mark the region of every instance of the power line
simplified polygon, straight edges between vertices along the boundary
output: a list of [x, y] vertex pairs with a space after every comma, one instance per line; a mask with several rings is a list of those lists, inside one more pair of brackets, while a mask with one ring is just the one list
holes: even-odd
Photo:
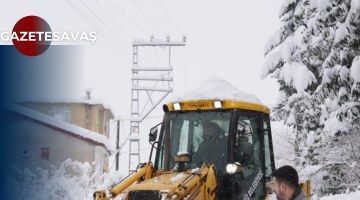
[[[119, 49], [112, 43], [114, 42], [110, 42], [107, 38], [108, 37], [112, 40], [117, 44], [120, 46], [117, 42], [113, 39], [105, 32], [104, 33], [105, 35], [102, 34], [100, 30], [101, 30], [101, 28], [97, 28], [94, 26], [98, 26], [93, 22], [95, 24], [93, 24], [90, 22], [91, 20], [87, 18], [87, 17], [84, 13], [83, 14], [79, 8], [78, 8], [72, 3], [68, 0], [66, 0], [71, 7], [73, 7], [73, 8], [79, 15], [83, 17], [83, 19], [89, 23], [89, 25], [91, 25], [94, 29], [98, 31], [100, 35], [103, 35], [105, 40], [108, 42], [117, 50], [126, 58], [131, 62], [133, 61], [127, 56]], [[107, 36], [107, 37], [105, 36], [106, 34]]]
[[130, 18], [123, 12], [110, 0], [108, 0], [117, 10], [131, 22], [141, 30], [147, 35], [151, 35], [149, 33], [138, 25], [132, 20], [130, 19], [132, 18]]
[[130, 34], [130, 33], [123, 28], [112, 16], [113, 15], [110, 15], [98, 1], [99, 0], [95, 0], [95, 1], [104, 12], [118, 25], [130, 38], [134, 39]]
[[154, 26], [161, 32], [165, 35], [168, 35], [163, 31], [149, 18], [142, 10], [133, 0], [131, 0], [132, 2], [140, 11]]
[[[136, 39], [132, 37], [130, 33], [123, 28], [114, 18], [110, 13], [106, 11], [106, 10], [102, 5], [101, 7], [100, 3], [96, 0], [96, 2], [100, 7], [115, 23], [131, 38], [135, 41], [137, 41]], [[148, 32], [143, 29], [133, 21], [123, 12], [112, 2], [109, 0], [108, 0], [117, 10], [131, 22], [136, 26], [143, 31], [148, 35], [151, 35]], [[157, 57], [157, 56], [152, 53], [146, 48], [143, 49], [146, 51], [158, 61], [160, 60], [163, 63], [161, 64], [165, 64], [165, 62]], [[139, 57], [145, 61], [145, 62], [151, 66], [152, 66], [149, 61], [148, 61], [141, 56], [139, 54]]]
[[[118, 20], [115, 20], [113, 16], [108, 12], [107, 13], [106, 9], [96, 0], [95, 1], [104, 12], [119, 26], [129, 37], [136, 41], [127, 30], [122, 27], [117, 21]], [[145, 61], [148, 65], [152, 66], [149, 61], [144, 58], [141, 56], [139, 56], [141, 59]]]
[[[126, 47], [127, 45], [125, 41], [124, 41], [115, 33], [95, 14], [82, 0], [79, 1], [92, 13], [90, 14], [94, 15], [110, 32], [112, 32]], [[116, 25], [119, 25], [122, 30], [124, 30], [132, 39], [132, 36], [116, 22], [108, 12], [96, 1], [101, 8], [102, 9], [118, 24]], [[142, 57], [141, 58], [142, 60], [149, 65], [152, 66], [151, 63]], [[125, 50], [129, 53], [132, 54], [129, 50]]]
[[[111, 32], [126, 46], [127, 46], [126, 42], [124, 41], [115, 33], [98, 17], [96, 15], [82, 0], [79, 1], [84, 5], [86, 9], [90, 11], [92, 15], [94, 15], [107, 29]], [[131, 52], [123, 47], [117, 42], [109, 35], [104, 31], [103, 30], [104, 34], [105, 34], [125, 51], [128, 53], [132, 54]], [[144, 62], [151, 66], [150, 62], [143, 58]], [[128, 60], [132, 62], [131, 58], [128, 57], [123, 54]], [[86, 15], [82, 13], [83, 17], [86, 16]], [[102, 30], [100, 29], [102, 28], [98, 27], [99, 30]], [[96, 25], [95, 21], [94, 23], [93, 21], [94, 25]], [[75, 5], [71, 5], [74, 7], [74, 6], [76, 7]], [[88, 21], [87, 19], [88, 23], [92, 24]], [[111, 43], [113, 45], [110, 41], [109, 43]], [[105, 9], [104, 11], [106, 12]], [[120, 49], [119, 51], [121, 52]]]
[[[99, 18], [87, 5], [82, 1], [84, 0], [80, 0], [80, 2], [84, 5], [86, 9], [90, 11], [92, 15], [96, 17], [104, 26], [118, 38], [126, 47], [127, 45], [125, 41], [124, 41], [115, 33]], [[130, 53], [131, 55], [131, 52]]]
[[156, 0], [156, 1], [160, 7], [161, 7], [164, 12], [168, 17], [173, 24], [182, 35], [183, 33], [182, 32], [172, 19], [170, 16], [163, 7], [158, 0]]

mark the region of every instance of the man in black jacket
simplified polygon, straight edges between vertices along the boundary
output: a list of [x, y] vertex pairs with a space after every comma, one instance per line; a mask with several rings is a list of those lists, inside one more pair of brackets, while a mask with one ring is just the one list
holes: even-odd
[[217, 123], [213, 122], [209, 122], [204, 124], [203, 135], [202, 134], [203, 139], [193, 157], [193, 161], [201, 163], [206, 161], [207, 163], [212, 162], [214, 163], [216, 168], [219, 169], [224, 170], [225, 166], [226, 151], [227, 145], [226, 146], [227, 141], [225, 138], [225, 132]]

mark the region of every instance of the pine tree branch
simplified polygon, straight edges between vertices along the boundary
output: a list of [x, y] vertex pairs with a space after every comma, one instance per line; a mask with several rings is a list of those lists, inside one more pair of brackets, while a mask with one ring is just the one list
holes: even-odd
[[317, 174], [318, 172], [326, 167], [336, 165], [344, 165], [348, 167], [359, 180], [360, 180], [360, 176], [355, 173], [349, 165], [345, 162], [337, 162], [333, 163], [330, 163], [325, 165], [321, 167], [316, 171], [313, 173], [309, 175], [311, 176]]
[[358, 159], [355, 152], [353, 145], [348, 135], [345, 133], [344, 135], [346, 136], [349, 141], [352, 151], [356, 160], [358, 160]]

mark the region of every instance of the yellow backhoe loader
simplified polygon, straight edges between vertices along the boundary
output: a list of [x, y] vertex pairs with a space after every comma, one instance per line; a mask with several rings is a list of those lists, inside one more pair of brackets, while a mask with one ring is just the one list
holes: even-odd
[[[94, 200], [104, 200], [116, 198], [120, 194], [123, 200], [209, 200], [217, 199], [223, 200], [263, 200], [269, 198], [268, 194], [272, 192], [272, 180], [271, 173], [275, 170], [269, 115], [270, 111], [268, 107], [258, 104], [246, 102], [227, 100], [202, 100], [194, 101], [173, 102], [163, 106], [165, 114], [161, 126], [159, 137], [157, 137], [159, 124], [150, 130], [149, 140], [152, 145], [150, 159], [154, 149], [156, 153], [154, 162], [150, 161], [139, 165], [136, 171], [119, 184], [113, 187], [108, 191], [98, 191], [94, 193]], [[303, 186], [305, 193], [310, 197], [310, 183]]]

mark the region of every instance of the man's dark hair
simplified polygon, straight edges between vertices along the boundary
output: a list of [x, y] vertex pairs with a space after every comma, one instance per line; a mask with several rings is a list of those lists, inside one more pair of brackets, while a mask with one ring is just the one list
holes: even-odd
[[216, 133], [222, 135], [226, 132], [215, 122], [207, 122], [206, 124], [205, 122], [204, 128], [213, 128]]
[[292, 167], [287, 165], [286, 165], [277, 169], [272, 173], [272, 177], [275, 177], [277, 182], [280, 183], [278, 184], [284, 183], [291, 187], [295, 189], [295, 188], [299, 187], [299, 179], [297, 171]]

